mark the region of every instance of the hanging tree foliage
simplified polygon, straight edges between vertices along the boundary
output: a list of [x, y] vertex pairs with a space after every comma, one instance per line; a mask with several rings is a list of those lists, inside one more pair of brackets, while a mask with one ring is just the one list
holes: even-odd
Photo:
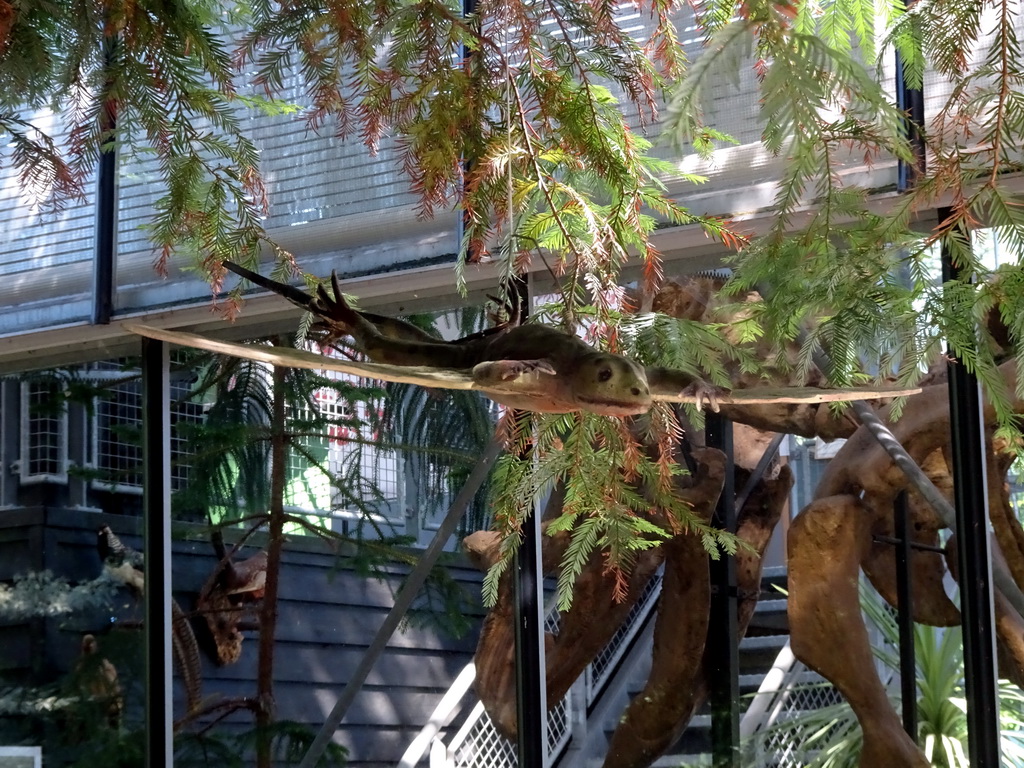
[[[458, 3], [442, 0], [294, 0], [285, 4], [260, 0], [227, 7], [205, 0], [174, 3], [0, 0], [0, 124], [25, 187], [54, 204], [83, 193], [82, 181], [114, 138], [127, 150], [155, 153], [165, 191], [157, 203], [152, 233], [162, 266], [177, 247], [194, 256], [219, 289], [224, 258], [254, 265], [267, 236], [261, 225], [266, 203], [255, 146], [241, 128], [245, 109], [288, 110], [278, 99], [295, 75], [305, 88], [308, 120], [313, 129], [362, 138], [370, 152], [390, 140], [427, 216], [458, 198], [468, 222], [462, 252], [477, 257], [496, 240], [509, 275], [542, 253], [562, 280], [556, 320], [573, 331], [583, 323], [600, 345], [628, 353], [637, 339], [670, 338], [712, 376], [723, 376], [723, 363], [755, 364], [707, 330], [630, 321], [618, 274], [627, 259], [640, 257], [647, 290], [661, 279], [661, 261], [648, 236], [659, 223], [699, 225], [712, 237], [737, 247], [735, 286], [761, 288], [766, 300], [743, 317], [745, 339], [772, 338], [779, 349], [806, 331], [798, 361], [770, 361], [807, 370], [817, 349], [829, 351], [834, 384], [849, 383], [866, 357], [910, 382], [937, 352], [941, 335], [990, 388], [1006, 427], [1014, 422], [989, 344], [974, 344], [976, 320], [997, 304], [1019, 358], [1024, 317], [1019, 264], [989, 276], [973, 256], [963, 231], [980, 222], [996, 225], [1017, 258], [1024, 252], [1024, 216], [1011, 187], [1024, 140], [1018, 8], [1007, 0], [955, 4], [919, 0], [910, 6], [850, 0], [639, 1], [639, 12], [651, 18], [649, 38], [637, 41], [625, 31], [612, 2], [481, 0], [467, 17]], [[657, 408], [651, 419], [651, 442], [663, 449], [647, 453], [618, 425], [589, 418], [544, 418], [528, 455], [507, 458], [500, 472], [516, 492], [498, 497], [498, 514], [513, 534], [526, 507], [516, 497], [565, 477], [571, 483], [565, 521], [582, 537], [567, 568], [571, 573], [595, 545], [607, 547], [613, 570], [659, 536], [641, 514], [632, 483], [667, 489], [672, 471], [668, 448], [679, 435], [673, 414]], [[770, 231], [749, 244], [725, 222], [693, 215], [666, 194], [660, 179], [675, 168], [651, 157], [641, 130], [653, 121], [668, 86], [670, 131], [706, 154], [728, 136], [703, 118], [701, 97], [719, 75], [747, 67], [758, 74], [764, 148], [786, 158]], [[876, 197], [840, 172], [849, 157], [914, 159], [881, 69], [898, 48], [914, 86], [931, 70], [951, 84], [950, 94], [926, 130], [929, 166], [911, 191], [876, 204]], [[945, 241], [968, 273], [991, 279], [941, 292], [928, 271], [931, 245]], [[70, 140], [63, 149], [31, 124], [28, 108], [52, 105], [67, 116]], [[949, 206], [950, 214], [924, 238], [912, 229], [912, 213], [938, 204]], [[676, 28], [693, 24], [707, 36], [702, 54], [687, 62]], [[677, 350], [644, 343], [647, 363], [681, 359]], [[584, 481], [601, 466], [612, 486], [598, 493]], [[682, 526], [697, 524], [668, 500], [663, 503]], [[281, 273], [292, 268], [288, 254], [278, 251]]]

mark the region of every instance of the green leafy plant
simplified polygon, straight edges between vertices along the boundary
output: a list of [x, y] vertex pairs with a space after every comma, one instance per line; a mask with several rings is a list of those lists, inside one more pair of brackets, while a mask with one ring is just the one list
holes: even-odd
[[[918, 741], [930, 762], [938, 768], [967, 768], [967, 726], [961, 629], [957, 627], [940, 628], [917, 624], [914, 629], [918, 698], [917, 703]], [[858, 764], [862, 737], [855, 715], [847, 703], [843, 702], [790, 715], [755, 735], [745, 747], [757, 754], [770, 754], [775, 744], [787, 750], [786, 763], [816, 768], [852, 768]], [[861, 606], [872, 628], [879, 633], [880, 642], [874, 644], [875, 655], [882, 665], [895, 673], [899, 670], [898, 648], [899, 634], [895, 613], [867, 583], [861, 582]], [[1000, 746], [1005, 766], [1024, 766], [1024, 697], [1016, 686], [1002, 679], [999, 684], [1001, 734]], [[799, 685], [787, 696], [799, 696], [802, 690], [812, 694], [815, 688], [831, 688], [829, 683]]]

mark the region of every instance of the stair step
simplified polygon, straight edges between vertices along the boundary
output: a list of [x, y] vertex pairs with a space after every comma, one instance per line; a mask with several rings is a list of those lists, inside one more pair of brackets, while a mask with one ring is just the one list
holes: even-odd
[[[788, 620], [786, 595], [774, 587], [786, 588], [788, 581], [785, 567], [772, 567], [764, 570], [761, 586], [761, 595], [746, 633], [739, 646], [739, 705], [741, 713], [745, 711], [762, 685], [766, 673], [772, 668], [780, 652], [788, 640]], [[706, 702], [692, 719], [678, 741], [666, 755], [653, 764], [654, 768], [678, 768], [682, 764], [688, 766], [710, 766], [711, 732], [711, 714]], [[645, 654], [645, 658], [637, 658], [627, 680], [618, 695], [632, 698], [642, 691], [650, 671], [650, 645], [639, 652]], [[599, 718], [606, 737], [610, 737], [621, 716], [621, 704], [602, 712]], [[591, 766], [590, 758], [584, 758], [585, 762], [576, 764]], [[602, 760], [596, 760], [592, 766], [599, 766]]]
[[762, 597], [755, 608], [755, 615], [759, 613], [769, 613], [776, 612], [787, 613], [787, 600], [783, 595], [776, 598]]

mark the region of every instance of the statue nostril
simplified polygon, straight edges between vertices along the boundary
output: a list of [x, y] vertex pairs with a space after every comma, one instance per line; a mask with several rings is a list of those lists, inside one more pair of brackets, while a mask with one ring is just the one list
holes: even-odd
[[631, 391], [634, 396], [638, 396], [641, 394], [641, 390], [637, 387], [633, 387]]

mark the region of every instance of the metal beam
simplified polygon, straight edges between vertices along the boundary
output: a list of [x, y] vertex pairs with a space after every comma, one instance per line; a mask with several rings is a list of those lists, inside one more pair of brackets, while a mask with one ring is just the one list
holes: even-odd
[[[116, 234], [117, 226], [117, 154], [115, 137], [117, 112], [116, 100], [108, 96], [104, 100], [99, 117], [101, 130], [104, 134], [97, 174], [97, 189], [95, 235], [96, 243], [94, 255], [92, 324], [110, 324], [114, 310]], [[106, 36], [103, 42], [103, 59], [106, 66], [110, 66], [115, 59], [118, 42], [114, 36]], [[106, 91], [112, 86], [108, 80]]]
[[[972, 768], [997, 768], [1000, 764], [999, 726], [991, 561], [986, 473], [985, 430], [979, 385], [976, 376], [954, 357], [954, 351], [949, 349], [950, 361], [948, 367], [954, 503], [956, 515], [958, 577], [963, 636], [968, 732], [968, 751]], [[941, 255], [944, 284], [961, 278], [961, 266], [953, 263], [951, 250], [943, 241]], [[939, 212], [940, 222], [950, 216], [950, 209], [943, 209]]]
[[902, 717], [905, 730], [913, 740], [917, 741], [917, 684], [911, 574], [911, 547], [907, 498], [907, 491], [901, 491], [894, 501], [894, 530], [896, 541], [894, 548], [898, 613], [900, 674], [902, 701]]
[[[710, 561], [712, 589], [707, 644], [711, 683], [710, 695], [711, 717], [712, 765], [716, 768], [740, 768], [738, 654], [738, 604], [735, 558], [722, 552], [718, 559]], [[727, 458], [725, 480], [713, 520], [714, 524], [731, 533], [736, 533], [736, 520], [732, 428], [731, 422], [721, 414], [707, 412], [705, 419], [706, 445], [723, 451]]]
[[143, 470], [144, 540], [145, 581], [144, 613], [146, 765], [150, 768], [168, 768], [173, 765], [172, 705], [171, 576], [170, 501], [170, 474], [169, 361], [167, 344], [159, 341], [142, 339]]

